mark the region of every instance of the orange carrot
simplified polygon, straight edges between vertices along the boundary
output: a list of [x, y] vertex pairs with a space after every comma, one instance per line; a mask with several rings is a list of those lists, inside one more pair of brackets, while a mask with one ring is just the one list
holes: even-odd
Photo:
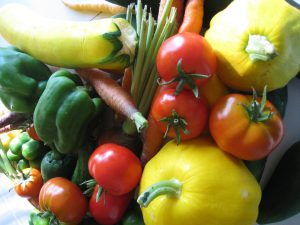
[[132, 71], [131, 67], [129, 67], [125, 69], [123, 75], [122, 84], [122, 86], [129, 94], [130, 92], [132, 80]]
[[148, 127], [144, 130], [143, 137], [143, 146], [141, 155], [141, 159], [142, 165], [144, 165], [159, 151], [162, 146], [164, 138], [164, 133], [157, 124], [157, 123], [152, 116], [151, 112], [148, 116]]
[[204, 0], [187, 0], [184, 13], [183, 21], [179, 29], [178, 33], [189, 32], [195, 33], [199, 34], [201, 30], [203, 21], [204, 7]]
[[138, 110], [135, 105], [132, 96], [125, 90], [114, 80], [105, 72], [97, 69], [76, 69], [77, 72], [81, 77], [92, 85], [98, 94], [108, 106], [112, 108], [116, 113], [122, 114], [134, 122], [136, 126], [138, 131], [143, 130], [148, 124], [148, 122]]
[[[178, 26], [182, 23], [184, 12], [184, 2], [186, 1], [182, 0], [173, 0], [172, 5], [172, 7], [176, 7], [177, 9], [176, 16], [177, 26]], [[158, 17], [158, 21], [159, 21], [162, 15], [163, 11], [164, 8], [167, 1], [168, 0], [161, 0], [160, 3]]]

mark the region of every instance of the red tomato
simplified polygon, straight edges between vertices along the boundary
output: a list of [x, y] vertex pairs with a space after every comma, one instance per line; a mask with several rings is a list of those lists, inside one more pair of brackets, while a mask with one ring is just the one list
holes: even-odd
[[123, 195], [120, 195], [116, 196], [104, 191], [101, 195], [99, 201], [100, 202], [96, 202], [96, 197], [98, 190], [99, 186], [97, 184], [90, 199], [89, 204], [89, 209], [92, 216], [99, 224], [106, 225], [112, 225], [118, 223], [122, 218], [132, 199], [132, 193], [127, 193]]
[[[156, 63], [158, 72], [160, 76], [163, 80], [167, 82], [173, 79], [178, 76], [177, 65], [180, 59], [182, 60], [182, 70], [187, 74], [199, 74], [211, 76], [215, 73], [216, 69], [216, 57], [214, 52], [212, 48], [209, 43], [205, 40], [203, 36], [193, 33], [184, 32], [186, 33], [177, 34], [167, 39], [161, 46], [158, 51]], [[204, 79], [200, 78], [195, 80], [198, 87], [204, 83], [209, 79]]]
[[[172, 138], [177, 138], [177, 141], [191, 139], [200, 135], [203, 131], [207, 123], [208, 117], [208, 108], [206, 103], [203, 98], [196, 98], [191, 91], [187, 90], [182, 91], [179, 95], [174, 95], [174, 89], [165, 89], [156, 96], [152, 106], [151, 112], [153, 117], [157, 122], [164, 133], [168, 131], [167, 135]], [[176, 133], [177, 128], [179, 132], [180, 140]], [[172, 116], [174, 112], [178, 115]], [[187, 129], [188, 133], [183, 130]]]
[[43, 186], [40, 192], [39, 201], [40, 207], [42, 211], [49, 211], [54, 214], [57, 219], [61, 222], [68, 224], [79, 224], [83, 219], [87, 210], [87, 201], [85, 197], [78, 186], [72, 182], [65, 178], [60, 177], [56, 177], [47, 181]]
[[[243, 106], [248, 106], [253, 105], [252, 102], [253, 97], [249, 95], [235, 94], [229, 94], [218, 100], [213, 107], [210, 114], [209, 125], [210, 132], [219, 147], [225, 151], [241, 159], [248, 160], [258, 160], [263, 158], [270, 154], [273, 149], [279, 144], [283, 136], [283, 123], [280, 114], [272, 104], [271, 102], [267, 101], [264, 109], [265, 115], [268, 115], [269, 111], [272, 110], [272, 117], [262, 122], [251, 119], [251, 117], [247, 111]], [[257, 98], [257, 102], [261, 102], [261, 98]]]
[[41, 140], [37, 134], [35, 128], [33, 124], [32, 125], [28, 127], [26, 131], [27, 131], [28, 135], [33, 139], [37, 141], [41, 141]]
[[23, 169], [22, 172], [24, 177], [17, 181], [17, 185], [14, 188], [15, 191], [19, 196], [27, 198], [33, 198], [38, 197], [40, 191], [43, 185], [43, 180], [40, 171], [34, 168], [25, 168], [27, 169]]
[[90, 156], [88, 164], [89, 171], [91, 175], [101, 187], [108, 192], [114, 195], [122, 195], [131, 191], [138, 185], [142, 172], [142, 168], [140, 160], [127, 148], [123, 146], [112, 143], [107, 143], [97, 147], [91, 156]]

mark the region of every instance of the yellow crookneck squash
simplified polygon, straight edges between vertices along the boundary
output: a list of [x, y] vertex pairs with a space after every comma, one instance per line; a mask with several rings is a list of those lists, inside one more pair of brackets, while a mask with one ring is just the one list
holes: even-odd
[[139, 196], [137, 201], [141, 205], [144, 221], [146, 225], [254, 225], [258, 215], [258, 207], [261, 197], [261, 190], [259, 185], [242, 161], [220, 150], [214, 142], [209, 137], [202, 137], [183, 142], [178, 145], [173, 141], [168, 142], [145, 166], [140, 185]]
[[283, 87], [295, 76], [300, 69], [300, 10], [285, 0], [234, 0], [228, 7], [214, 16], [210, 23], [210, 27], [205, 34], [205, 37], [215, 50], [217, 57], [217, 73], [224, 83], [234, 89], [244, 91], [250, 91], [253, 86], [257, 91], [262, 92], [265, 85], [267, 85], [269, 91]]

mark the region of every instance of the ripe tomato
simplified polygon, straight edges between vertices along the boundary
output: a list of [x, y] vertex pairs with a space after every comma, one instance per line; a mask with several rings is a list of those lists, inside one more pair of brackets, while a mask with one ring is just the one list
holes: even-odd
[[[283, 123], [280, 114], [272, 104], [267, 99], [265, 105], [261, 98], [255, 98], [250, 95], [236, 94], [228, 94], [218, 100], [213, 107], [210, 114], [209, 125], [210, 132], [219, 147], [225, 151], [241, 159], [248, 160], [258, 160], [263, 158], [270, 154], [273, 149], [279, 144], [283, 136]], [[263, 108], [262, 112], [258, 111]], [[272, 114], [269, 114], [271, 110]]]
[[97, 193], [99, 188], [99, 184], [98, 186], [97, 184], [90, 199], [89, 204], [89, 209], [92, 216], [99, 224], [106, 225], [110, 225], [117, 224], [122, 218], [132, 199], [132, 193], [127, 193], [123, 195], [120, 195], [116, 196], [104, 191], [102, 193], [98, 202], [96, 200]]
[[37, 134], [35, 128], [33, 124], [32, 124], [26, 129], [28, 130], [26, 130], [29, 136], [33, 139], [37, 141], [41, 141], [41, 140]]
[[106, 191], [114, 195], [122, 195], [131, 191], [138, 185], [142, 172], [142, 168], [140, 160], [127, 148], [123, 146], [112, 143], [106, 143], [97, 147], [89, 159], [88, 166], [90, 174], [96, 181]]
[[39, 200], [39, 204], [42, 211], [49, 211], [61, 222], [65, 224], [79, 224], [82, 220], [87, 210], [87, 201], [85, 197], [78, 186], [72, 182], [65, 178], [60, 177], [56, 177], [47, 181], [43, 186], [40, 192]]
[[40, 171], [34, 168], [26, 168], [22, 170], [21, 179], [17, 181], [17, 184], [14, 188], [15, 192], [20, 196], [26, 198], [34, 198], [38, 196], [43, 185], [43, 180]]
[[[208, 42], [200, 35], [193, 33], [184, 32], [184, 33], [177, 34], [167, 39], [161, 46], [158, 51], [156, 63], [158, 72], [163, 81], [168, 82], [175, 78], [179, 75], [177, 66], [179, 61], [182, 60], [181, 68], [185, 74], [197, 74], [206, 75], [209, 77], [215, 73], [216, 69], [216, 57], [214, 52], [212, 48]], [[204, 83], [209, 79], [193, 79], [198, 87]]]
[[153, 117], [157, 122], [162, 131], [167, 135], [172, 138], [176, 138], [178, 144], [182, 140], [191, 139], [201, 134], [204, 129], [208, 119], [208, 107], [205, 100], [202, 98], [196, 98], [191, 91], [187, 90], [182, 91], [178, 95], [174, 95], [174, 89], [165, 89], [156, 96], [152, 106], [151, 112]]

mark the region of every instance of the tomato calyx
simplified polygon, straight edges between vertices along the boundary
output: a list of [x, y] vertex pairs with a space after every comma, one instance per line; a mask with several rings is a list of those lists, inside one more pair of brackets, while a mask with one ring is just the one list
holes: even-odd
[[[86, 196], [91, 197], [93, 192], [96, 187], [98, 188], [96, 196], [96, 202], [98, 203], [100, 200], [100, 198], [104, 191], [103, 186], [102, 188], [99, 184], [98, 185], [94, 179], [89, 179], [91, 180], [88, 180], [82, 183], [81, 185], [86, 185], [87, 189], [82, 193]], [[105, 197], [104, 199], [104, 204], [105, 202]]]
[[58, 218], [50, 211], [43, 211], [45, 212], [38, 213], [37, 216], [48, 220], [49, 222], [49, 224], [54, 225], [59, 225], [61, 224]]
[[250, 105], [242, 104], [244, 103], [241, 104], [248, 114], [251, 121], [256, 122], [263, 122], [268, 120], [272, 118], [273, 114], [272, 109], [268, 109], [268, 111], [266, 111], [265, 107], [267, 99], [267, 88], [265, 85], [263, 92], [261, 102], [256, 101], [258, 97], [257, 93], [254, 88], [252, 88], [253, 92], [253, 97], [251, 102]]
[[188, 135], [190, 133], [188, 129], [187, 128], [187, 124], [186, 120], [182, 117], [179, 116], [175, 109], [173, 109], [170, 117], [165, 117], [159, 120], [162, 122], [164, 122], [168, 123], [167, 126], [167, 128], [164, 135], [164, 138], [166, 138], [171, 128], [173, 128], [175, 132], [176, 137], [176, 141], [177, 145], [179, 144], [181, 139], [180, 130], [182, 130], [184, 134]]
[[186, 73], [182, 68], [182, 58], [178, 60], [177, 65], [177, 69], [178, 75], [174, 78], [169, 81], [163, 82], [162, 83], [159, 79], [157, 84], [162, 85], [169, 85], [173, 83], [178, 82], [177, 87], [176, 85], [175, 93], [173, 94], [177, 95], [180, 93], [186, 84], [190, 87], [193, 92], [193, 93], [197, 98], [199, 95], [199, 91], [194, 79], [206, 79], [210, 76], [202, 74], [200, 74]]
[[26, 173], [22, 170], [17, 170], [17, 174], [15, 176], [15, 185], [13, 186], [21, 185], [21, 186], [23, 189], [23, 191], [26, 187], [27, 183], [33, 182], [33, 178], [31, 174], [32, 173], [32, 169], [30, 166], [30, 169]]

